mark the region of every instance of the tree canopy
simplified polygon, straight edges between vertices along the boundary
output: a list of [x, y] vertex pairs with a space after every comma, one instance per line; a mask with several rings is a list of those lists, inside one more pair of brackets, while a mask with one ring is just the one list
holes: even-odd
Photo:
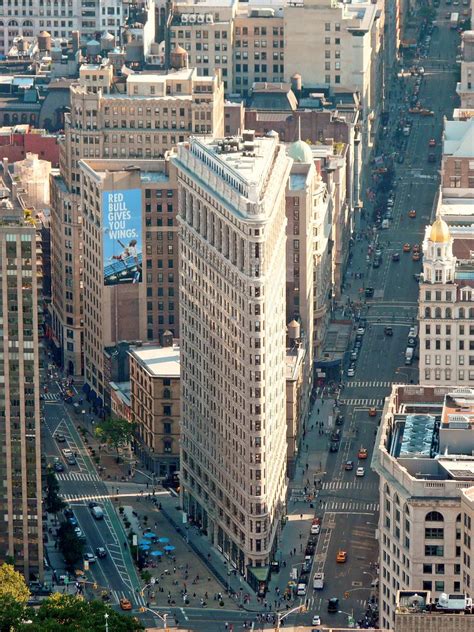
[[53, 470], [49, 470], [46, 477], [46, 483], [47, 489], [45, 499], [45, 507], [47, 512], [50, 513], [56, 514], [67, 506], [63, 499], [59, 495], [59, 485], [56, 476]]
[[30, 592], [23, 577], [12, 565], [4, 563], [0, 567], [0, 597], [8, 597], [21, 604], [26, 604], [30, 596]]
[[133, 439], [134, 433], [134, 425], [127, 421], [127, 420], [116, 417], [110, 417], [100, 422], [97, 426], [95, 431], [98, 437], [103, 441], [107, 443], [117, 451], [122, 447], [128, 444]]
[[82, 558], [84, 546], [83, 542], [79, 539], [74, 530], [74, 528], [69, 522], [62, 524], [58, 531], [58, 535], [59, 549], [63, 555], [67, 566], [70, 568], [79, 562]]

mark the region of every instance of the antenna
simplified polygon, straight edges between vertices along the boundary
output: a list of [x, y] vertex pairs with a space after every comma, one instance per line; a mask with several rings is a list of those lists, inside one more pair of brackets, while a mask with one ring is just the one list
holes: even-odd
[[298, 140], [301, 141], [301, 113], [298, 118]]

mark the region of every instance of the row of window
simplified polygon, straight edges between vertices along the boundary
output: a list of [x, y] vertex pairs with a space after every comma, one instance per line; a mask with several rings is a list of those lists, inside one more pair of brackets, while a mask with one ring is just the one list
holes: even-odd
[[[450, 381], [456, 377], [456, 372], [451, 370], [447, 368], [443, 370], [441, 369], [432, 369], [426, 368], [424, 372], [424, 376], [427, 381], [433, 379], [437, 381], [441, 381], [443, 374], [446, 381]], [[471, 383], [474, 379], [474, 371], [470, 370], [468, 371], [462, 370], [458, 370], [457, 375], [457, 381], [464, 382], [467, 378]]]

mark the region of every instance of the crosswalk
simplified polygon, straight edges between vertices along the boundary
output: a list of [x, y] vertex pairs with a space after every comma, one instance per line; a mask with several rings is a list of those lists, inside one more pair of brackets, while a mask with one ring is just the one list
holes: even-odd
[[348, 382], [347, 386], [353, 387], [364, 388], [390, 388], [393, 384], [400, 383], [400, 380], [397, 379], [396, 381], [379, 381], [375, 380], [367, 381], [352, 381]]
[[57, 479], [61, 481], [61, 480], [66, 481], [79, 481], [96, 482], [101, 480], [99, 476], [95, 473], [75, 472], [71, 471], [66, 473], [60, 473], [56, 474]]
[[61, 497], [66, 501], [70, 503], [82, 503], [84, 504], [90, 501], [104, 501], [108, 500], [114, 496], [110, 494], [65, 494], [61, 493]]
[[340, 513], [374, 513], [379, 511], [379, 503], [375, 502], [353, 501], [341, 501], [336, 500], [332, 501], [327, 501], [324, 506], [324, 510], [327, 512]]
[[375, 398], [347, 398], [342, 397], [339, 401], [345, 405], [353, 406], [374, 407], [379, 407], [383, 405], [384, 400]]
[[46, 401], [51, 401], [49, 402], [58, 401], [61, 399], [61, 394], [59, 393], [55, 393], [50, 392], [46, 393], [43, 393], [43, 399]]
[[321, 488], [323, 490], [335, 491], [340, 490], [362, 490], [367, 491], [371, 490], [378, 489], [378, 483], [368, 483], [362, 480], [355, 481], [328, 481], [322, 483]]

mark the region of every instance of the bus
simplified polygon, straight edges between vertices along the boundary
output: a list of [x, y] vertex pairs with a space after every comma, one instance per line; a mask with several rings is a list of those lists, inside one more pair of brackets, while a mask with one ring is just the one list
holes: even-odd
[[455, 12], [453, 13], [451, 13], [450, 22], [450, 28], [454, 30], [456, 30], [458, 27], [459, 17], [459, 13]]

